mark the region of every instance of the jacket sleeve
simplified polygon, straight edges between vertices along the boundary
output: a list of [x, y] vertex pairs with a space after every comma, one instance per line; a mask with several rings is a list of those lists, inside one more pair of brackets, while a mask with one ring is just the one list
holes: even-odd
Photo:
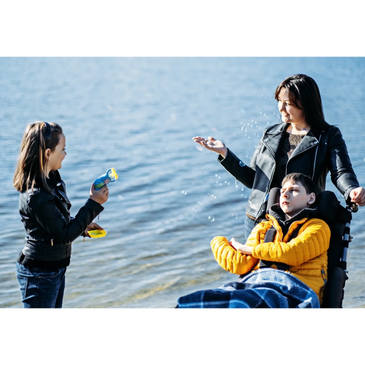
[[67, 221], [56, 205], [55, 198], [53, 195], [49, 194], [46, 199], [39, 199], [33, 198], [30, 200], [29, 207], [32, 215], [38, 222], [53, 238], [54, 244], [70, 244], [84, 232], [87, 227], [92, 221], [104, 208], [98, 203], [89, 198], [83, 207], [79, 211], [75, 217], [68, 222]]
[[352, 167], [351, 161], [348, 152], [347, 147], [342, 135], [341, 131], [336, 127], [331, 128], [328, 144], [329, 142], [329, 167], [331, 174], [331, 179], [333, 183], [339, 190], [344, 196], [346, 201], [351, 190], [360, 186], [356, 176]]
[[327, 251], [329, 247], [330, 237], [331, 234], [328, 225], [323, 220], [317, 219], [311, 219], [304, 223], [296, 237], [288, 242], [274, 241], [276, 242], [264, 242], [254, 247], [252, 254], [255, 258], [263, 260], [281, 262], [291, 266], [297, 266], [314, 258]]
[[241, 161], [234, 153], [227, 149], [227, 155], [225, 159], [220, 155], [218, 156], [218, 160], [221, 164], [232, 176], [243, 184], [247, 187], [251, 189], [253, 185], [255, 174], [255, 169], [251, 166], [255, 166], [255, 164], [252, 164], [252, 160], [254, 159], [258, 151], [257, 148], [254, 155], [251, 160], [251, 164], [248, 166]]
[[227, 238], [220, 236], [216, 236], [211, 242], [211, 248], [215, 258], [218, 263], [223, 269], [232, 273], [240, 275], [245, 274], [249, 272], [255, 267], [259, 260], [255, 258], [250, 255], [245, 255], [239, 252], [231, 246], [228, 242]]

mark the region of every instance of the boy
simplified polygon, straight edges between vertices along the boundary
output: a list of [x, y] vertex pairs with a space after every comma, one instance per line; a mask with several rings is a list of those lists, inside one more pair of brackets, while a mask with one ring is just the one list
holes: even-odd
[[[323, 296], [323, 289], [326, 283], [327, 275], [327, 252], [330, 240], [330, 229], [324, 221], [314, 217], [317, 210], [313, 205], [316, 198], [312, 180], [303, 174], [296, 173], [285, 176], [280, 193], [280, 203], [272, 206], [266, 216], [267, 220], [260, 223], [253, 229], [245, 244], [241, 244], [232, 238], [230, 242], [224, 237], [216, 237], [212, 240], [211, 247], [217, 262], [226, 270], [236, 274], [242, 275], [238, 283], [227, 284], [219, 289], [211, 291], [200, 291], [179, 299], [177, 307], [319, 307]], [[275, 234], [270, 235], [269, 230]]]

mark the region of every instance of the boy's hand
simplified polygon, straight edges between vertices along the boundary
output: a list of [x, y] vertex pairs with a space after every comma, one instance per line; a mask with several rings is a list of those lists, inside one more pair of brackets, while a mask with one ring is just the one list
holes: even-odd
[[101, 189], [97, 190], [95, 188], [93, 183], [90, 190], [90, 199], [91, 199], [97, 202], [102, 205], [104, 203], [108, 200], [109, 192], [107, 185], [104, 185]]
[[245, 245], [242, 244], [237, 241], [233, 238], [229, 241], [229, 244], [239, 252], [246, 255], [252, 255], [252, 253], [253, 247]]

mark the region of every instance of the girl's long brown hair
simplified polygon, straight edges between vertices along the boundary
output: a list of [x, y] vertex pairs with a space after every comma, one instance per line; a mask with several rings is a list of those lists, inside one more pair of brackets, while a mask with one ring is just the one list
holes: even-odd
[[22, 192], [29, 189], [33, 190], [35, 186], [42, 188], [50, 192], [47, 182], [45, 172], [45, 168], [47, 161], [45, 157], [45, 152], [47, 148], [53, 151], [59, 142], [60, 136], [63, 132], [61, 127], [55, 123], [49, 123], [37, 121], [28, 125], [23, 136], [16, 168], [13, 180], [13, 186], [17, 191]]

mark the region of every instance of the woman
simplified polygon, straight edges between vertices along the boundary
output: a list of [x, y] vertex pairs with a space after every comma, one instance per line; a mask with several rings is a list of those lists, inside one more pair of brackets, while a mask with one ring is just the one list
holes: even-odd
[[106, 185], [98, 191], [92, 186], [90, 192], [90, 197], [74, 218], [70, 217], [71, 204], [66, 194], [65, 184], [62, 180], [58, 171], [62, 166], [62, 162], [66, 155], [66, 140], [61, 127], [55, 123], [36, 122], [28, 125], [23, 136], [20, 153], [13, 181], [15, 189], [20, 192], [19, 211], [27, 234], [25, 245], [18, 258], [16, 268], [24, 308], [61, 308], [64, 294], [66, 268], [70, 264], [71, 244], [80, 235], [89, 236], [87, 232], [93, 229], [103, 229], [97, 224], [91, 222], [104, 209], [101, 205], [108, 200], [108, 189]]
[[286, 174], [299, 172], [311, 177], [315, 184], [317, 195], [325, 189], [326, 176], [329, 170], [331, 174], [331, 180], [344, 197], [361, 206], [365, 205], [365, 190], [360, 186], [352, 167], [345, 142], [339, 129], [327, 123], [324, 118], [321, 97], [317, 84], [312, 78], [302, 74], [287, 77], [277, 88], [275, 94], [281, 116], [282, 122], [266, 129], [261, 140], [254, 153], [249, 166], [246, 165], [229, 150], [222, 142], [211, 137], [207, 139], [196, 137], [192, 139], [207, 149], [219, 154], [218, 160], [226, 170], [247, 187], [252, 189], [246, 210], [245, 231], [246, 238], [256, 224], [265, 217], [267, 199], [270, 189], [274, 187], [280, 187], [280, 183]]

